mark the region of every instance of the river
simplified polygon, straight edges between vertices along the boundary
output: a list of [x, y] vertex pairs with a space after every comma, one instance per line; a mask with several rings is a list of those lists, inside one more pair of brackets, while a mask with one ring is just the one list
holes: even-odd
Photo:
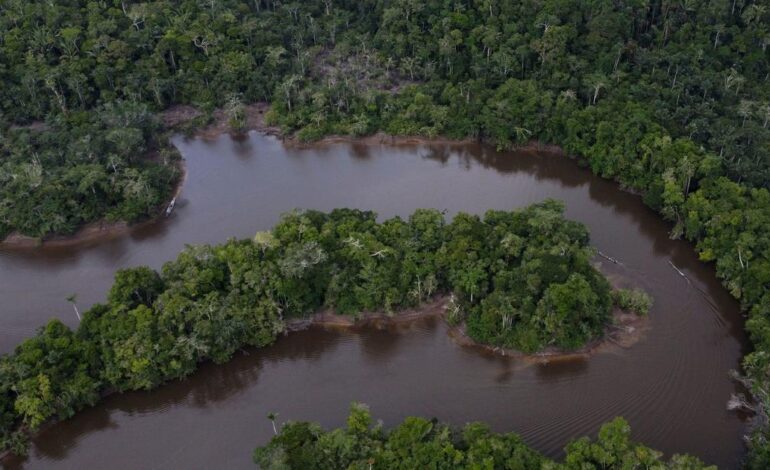
[[[516, 431], [538, 450], [556, 457], [570, 438], [597, 432], [600, 424], [620, 414], [631, 422], [634, 438], [668, 453], [685, 451], [724, 468], [736, 468], [745, 450], [741, 439], [746, 427], [740, 416], [726, 410], [725, 403], [737, 389], [727, 376], [748, 348], [738, 305], [718, 283], [712, 267], [699, 262], [691, 244], [668, 239], [669, 226], [636, 197], [595, 176], [566, 157], [544, 152], [495, 152], [492, 148], [474, 144], [388, 145], [338, 142], [304, 149], [286, 147], [276, 138], [253, 132], [238, 140], [225, 135], [212, 140], [173, 138], [186, 161], [188, 175], [172, 216], [114, 237], [67, 247], [0, 248], [0, 352], [7, 352], [52, 316], [74, 327], [78, 320], [65, 298], [75, 292], [80, 310], [105, 299], [115, 269], [144, 264], [158, 268], [188, 244], [219, 243], [230, 237], [249, 237], [274, 225], [282, 213], [295, 208], [330, 209], [343, 206], [375, 210], [381, 217], [406, 216], [419, 207], [482, 213], [488, 209], [514, 209], [550, 197], [566, 201], [566, 216], [589, 226], [593, 245], [623, 264], [604, 267], [652, 293], [655, 300], [648, 333], [630, 349], [617, 348], [586, 359], [532, 364], [456, 345], [439, 319], [424, 319], [410, 325], [342, 331], [317, 328], [283, 337], [267, 349], [246, 351], [226, 365], [205, 364], [189, 379], [168, 384], [155, 391], [116, 395], [62, 423], [51, 426], [34, 439], [29, 458], [4, 461], [9, 468], [167, 468], [249, 468], [252, 448], [269, 440], [273, 430], [265, 415], [274, 410], [279, 420], [313, 420], [332, 427], [343, 424], [351, 400], [369, 403], [373, 416], [392, 426], [408, 415], [433, 416], [458, 426], [473, 420], [487, 421], [496, 431]], [[683, 278], [670, 263], [686, 274]]]

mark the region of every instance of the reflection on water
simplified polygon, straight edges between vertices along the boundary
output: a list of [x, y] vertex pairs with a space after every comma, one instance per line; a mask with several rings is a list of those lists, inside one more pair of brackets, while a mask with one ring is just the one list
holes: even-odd
[[[218, 243], [232, 236], [245, 237], [274, 225], [281, 213], [298, 207], [325, 210], [344, 206], [375, 210], [383, 217], [406, 216], [419, 207], [482, 213], [488, 209], [511, 209], [552, 197], [566, 201], [568, 216], [589, 226], [593, 245], [624, 263], [604, 269], [650, 291], [655, 298], [649, 334], [637, 345], [584, 359], [534, 365], [454, 344], [441, 321], [426, 319], [410, 325], [335, 331], [317, 328], [283, 337], [272, 348], [246, 351], [225, 365], [206, 364], [188, 380], [173, 382], [155, 391], [112, 396], [99, 405], [40, 433], [28, 459], [8, 462], [9, 466], [83, 468], [103, 466], [106, 461], [116, 468], [176, 467], [249, 467], [252, 448], [273, 434], [265, 413], [276, 410], [280, 419], [316, 420], [329, 427], [343, 424], [350, 401], [369, 402], [374, 415], [391, 425], [410, 415], [429, 415], [458, 425], [482, 419], [499, 431], [515, 430], [539, 450], [555, 456], [571, 437], [596, 432], [600, 424], [619, 414], [628, 418], [634, 430], [634, 437], [667, 452], [690, 452], [723, 467], [735, 467], [743, 452], [741, 419], [725, 410], [725, 402], [735, 390], [726, 371], [737, 366], [746, 345], [738, 306], [719, 285], [712, 268], [699, 262], [690, 244], [668, 239], [668, 227], [635, 196], [620, 191], [614, 183], [598, 179], [563, 156], [536, 152], [500, 153], [481, 145], [398, 145], [336, 144], [307, 149], [283, 147], [276, 139], [253, 133], [243, 139], [220, 138], [212, 141], [174, 139], [187, 161], [188, 177], [173, 216], [135, 229], [128, 234], [75, 247], [0, 251], [0, 351], [8, 351], [53, 315], [74, 326], [75, 320], [65, 298], [77, 291], [81, 309], [104, 299], [115, 269], [142, 264], [158, 267], [189, 243]], [[689, 283], [671, 268], [669, 260], [689, 275]]]

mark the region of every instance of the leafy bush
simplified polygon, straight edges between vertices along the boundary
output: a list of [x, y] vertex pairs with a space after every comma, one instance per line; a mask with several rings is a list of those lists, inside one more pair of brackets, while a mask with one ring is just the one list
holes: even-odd
[[600, 468], [614, 470], [634, 468], [689, 469], [693, 470], [709, 468], [696, 458], [685, 455], [674, 455], [669, 461], [663, 460], [662, 453], [631, 441], [631, 428], [625, 420], [618, 418], [602, 426], [596, 440], [583, 437], [568, 444], [563, 462], [557, 462], [547, 458], [531, 448], [517, 435], [512, 433], [494, 433], [483, 423], [470, 423], [458, 430], [432, 420], [410, 416], [390, 431], [383, 430], [380, 425], [371, 427], [371, 416], [367, 407], [360, 404], [352, 404], [346, 427], [325, 432], [319, 425], [305, 422], [287, 422], [282, 425], [280, 431], [267, 445], [255, 449], [252, 460], [263, 469], [317, 469], [362, 468], [371, 469], [411, 468], [457, 468], [462, 469], [495, 468], [509, 468], [522, 470]]
[[612, 292], [612, 300], [614, 305], [620, 309], [632, 312], [638, 315], [647, 315], [653, 303], [653, 299], [649, 294], [642, 290], [637, 288], [632, 289], [617, 289]]

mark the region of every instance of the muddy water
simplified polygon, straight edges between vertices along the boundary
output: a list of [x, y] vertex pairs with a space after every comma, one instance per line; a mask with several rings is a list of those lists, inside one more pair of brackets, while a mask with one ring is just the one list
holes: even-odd
[[[484, 146], [335, 144], [311, 149], [288, 149], [274, 138], [252, 133], [246, 139], [174, 140], [187, 161], [188, 177], [173, 217], [112, 239], [73, 247], [0, 251], [0, 351], [8, 351], [51, 316], [73, 325], [77, 322], [65, 298], [75, 292], [81, 309], [104, 298], [116, 268], [144, 264], [158, 267], [189, 243], [218, 243], [232, 236], [245, 237], [273, 226], [282, 212], [298, 207], [326, 210], [341, 206], [373, 209], [383, 217], [407, 215], [419, 206], [480, 213], [487, 209], [513, 209], [550, 197], [566, 201], [567, 216], [588, 225], [595, 247], [624, 263], [607, 269], [650, 291], [655, 298], [648, 334], [632, 348], [611, 350], [588, 359], [533, 365], [455, 345], [441, 321], [425, 320], [395, 329], [364, 329], [348, 332], [314, 329], [281, 338], [274, 347], [243, 354], [224, 366], [205, 365], [191, 378], [151, 392], [116, 396], [66, 422], [52, 426], [35, 439], [29, 458], [5, 462], [12, 467], [45, 468], [93, 468], [109, 463], [112, 468], [249, 468], [251, 449], [273, 434], [265, 413], [278, 411], [280, 420], [309, 419], [330, 427], [343, 424], [349, 402], [356, 400], [370, 404], [374, 415], [390, 425], [409, 415], [434, 416], [457, 425], [483, 419], [500, 431], [515, 430], [540, 451], [556, 456], [569, 438], [595, 432], [601, 423], [621, 414], [631, 422], [635, 438], [668, 452], [689, 452], [724, 468], [736, 467], [744, 451], [741, 439], [744, 423], [724, 406], [734, 388], [726, 373], [737, 366], [746, 346], [738, 307], [716, 280], [712, 269], [699, 262], [690, 244], [668, 239], [668, 227], [637, 198], [557, 155], [531, 153], [498, 153]], [[671, 267], [670, 262], [687, 274], [685, 279]]]

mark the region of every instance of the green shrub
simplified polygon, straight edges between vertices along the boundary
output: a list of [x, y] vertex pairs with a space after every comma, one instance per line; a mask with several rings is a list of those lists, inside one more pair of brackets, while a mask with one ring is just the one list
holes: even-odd
[[612, 292], [612, 299], [614, 305], [622, 310], [631, 312], [640, 315], [647, 315], [653, 304], [653, 299], [648, 293], [641, 289], [635, 288], [633, 289], [617, 289]]

